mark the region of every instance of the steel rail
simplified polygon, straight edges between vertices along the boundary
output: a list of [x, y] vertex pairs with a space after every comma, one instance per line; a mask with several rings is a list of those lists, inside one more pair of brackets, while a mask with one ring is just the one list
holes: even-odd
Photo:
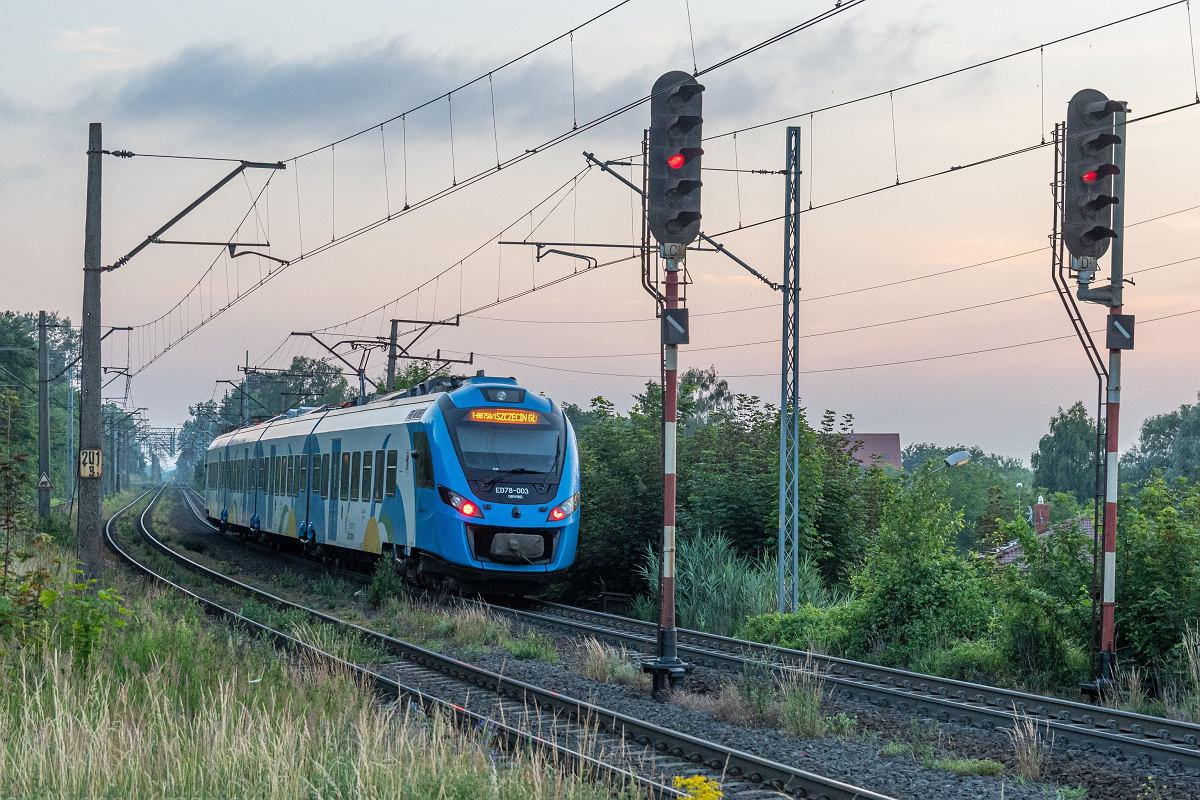
[[[988, 728], [1009, 727], [1018, 715], [1027, 715], [1055, 732], [1055, 743], [1112, 756], [1130, 755], [1140, 761], [1200, 772], [1200, 725], [1139, 713], [908, 671], [822, 654], [679, 628], [679, 648], [691, 662], [712, 668], [742, 670], [751, 661], [766, 661], [784, 668], [803, 668], [818, 671], [841, 693], [904, 712]], [[584, 633], [651, 653], [656, 646], [656, 625], [647, 621], [540, 600], [522, 599], [519, 606], [490, 604], [491, 608], [531, 624], [551, 627], [570, 633]], [[193, 506], [193, 513], [207, 524]]]
[[[515, 697], [534, 707], [550, 709], [575, 720], [587, 720], [603, 731], [631, 739], [642, 747], [651, 747], [662, 758], [674, 758], [734, 779], [722, 781], [727, 796], [743, 796], [762, 791], [781, 792], [797, 797], [818, 800], [894, 800], [888, 796], [670, 729], [523, 682], [414, 645], [327, 613], [298, 604], [209, 568], [173, 550], [143, 528], [142, 535], [168, 557], [219, 582], [232, 586], [281, 607], [295, 609], [322, 621], [349, 629], [411, 662], [481, 688], [491, 694]], [[193, 515], [209, 528], [216, 530], [196, 509], [183, 486], [180, 491]]]
[[[534, 747], [575, 766], [579, 774], [599, 778], [616, 786], [635, 784], [650, 798], [677, 798], [685, 796], [671, 787], [594, 758], [557, 742], [499, 721], [401, 683], [370, 668], [350, 662], [283, 632], [258, 622], [170, 580], [139, 561], [116, 541], [111, 526], [121, 515], [156, 489], [147, 490], [113, 514], [105, 524], [104, 533], [108, 545], [118, 557], [135, 569], [156, 581], [197, 601], [207, 612], [224, 619], [237, 626], [265, 636], [281, 649], [306, 652], [339, 669], [343, 669], [372, 685], [381, 696], [397, 699], [403, 698], [419, 705], [425, 714], [441, 713], [447, 715], [460, 729], [471, 731], [483, 729], [496, 734], [510, 746], [525, 745]], [[138, 526], [146, 534], [145, 518], [165, 488], [164, 483], [139, 517]]]
[[[819, 672], [840, 692], [901, 711], [990, 728], [1010, 726], [1018, 716], [1029, 716], [1055, 734], [1055, 743], [1112, 756], [1129, 755], [1140, 761], [1200, 772], [1200, 725], [1117, 709], [924, 674], [805, 651], [679, 628], [679, 648], [689, 661], [709, 667], [743, 669], [749, 662], [766, 661], [782, 669], [804, 669]], [[519, 605], [491, 606], [535, 624], [555, 626], [563, 630], [587, 633], [649, 651], [656, 645], [654, 623], [540, 600], [522, 600]]]

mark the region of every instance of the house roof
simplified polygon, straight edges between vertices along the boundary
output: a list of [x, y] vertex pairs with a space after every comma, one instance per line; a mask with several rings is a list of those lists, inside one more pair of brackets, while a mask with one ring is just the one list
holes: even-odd
[[882, 462], [899, 470], [903, 469], [901, 452], [900, 433], [864, 433], [852, 432], [846, 436], [850, 446], [858, 445], [857, 449], [853, 452], [854, 458], [864, 465], [870, 465], [877, 455]]

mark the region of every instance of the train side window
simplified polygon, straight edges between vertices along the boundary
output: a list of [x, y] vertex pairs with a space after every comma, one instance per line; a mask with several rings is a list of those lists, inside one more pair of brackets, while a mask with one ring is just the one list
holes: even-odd
[[351, 470], [351, 457], [349, 452], [343, 452], [342, 457], [340, 475], [340, 488], [339, 497], [343, 500], [349, 500], [349, 490]]
[[371, 497], [373, 468], [372, 467], [372, 455], [370, 451], [365, 451], [362, 455], [362, 464], [361, 497], [362, 501], [370, 501]]
[[308, 454], [301, 455], [300, 463], [301, 477], [299, 489], [299, 493], [307, 493], [309, 488], [309, 478], [308, 474], [309, 458]]
[[320, 491], [321, 496], [324, 500], [328, 497], [330, 481], [330, 477], [329, 473], [331, 464], [331, 459], [330, 454], [326, 453], [321, 456], [321, 468]]
[[265, 492], [267, 489], [267, 481], [269, 465], [269, 460], [265, 457], [259, 458], [260, 464], [259, 489]]
[[374, 497], [379, 500], [383, 499], [385, 466], [384, 467], [385, 453], [383, 450], [377, 450], [375, 454], [374, 477]]
[[433, 488], [434, 482], [432, 459], [427, 434], [423, 431], [416, 431], [413, 435], [413, 458], [415, 462], [415, 485], [420, 488]]
[[349, 499], [355, 501], [359, 499], [359, 492], [361, 473], [361, 452], [355, 451], [351, 454], [350, 475], [350, 492]]
[[300, 480], [299, 455], [292, 455], [291, 469], [292, 475], [292, 482], [289, 494], [298, 495], [300, 488]]
[[285, 481], [284, 490], [284, 494], [289, 496], [293, 494], [295, 482], [294, 459], [294, 455], [285, 456], [284, 469]]
[[312, 478], [311, 489], [314, 493], [320, 491], [322, 487], [321, 481], [322, 473], [322, 460], [319, 454], [314, 453], [312, 457]]
[[386, 496], [390, 497], [395, 495], [396, 491], [397, 476], [398, 454], [395, 449], [387, 451], [387, 462], [385, 483], [386, 489]]

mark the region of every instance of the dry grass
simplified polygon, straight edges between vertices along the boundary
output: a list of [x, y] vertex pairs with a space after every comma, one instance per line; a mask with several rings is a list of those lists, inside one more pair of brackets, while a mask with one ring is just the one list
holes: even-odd
[[1015, 768], [1019, 775], [1028, 780], [1039, 780], [1045, 772], [1046, 763], [1053, 748], [1053, 733], [1031, 716], [1023, 712], [1017, 711], [1014, 705], [1014, 726], [1006, 731], [1013, 745], [1014, 750]]
[[588, 637], [580, 643], [578, 671], [585, 677], [601, 683], [625, 685], [645, 690], [650, 689], [651, 677], [643, 672], [635, 662], [638, 656], [622, 648], [615, 648], [604, 643], [593, 637]]
[[724, 683], [716, 693], [705, 694], [678, 692], [674, 695], [675, 702], [683, 706], [731, 723], [746, 726], [778, 727], [800, 738], [817, 738], [832, 735], [848, 735], [854, 731], [857, 722], [847, 714], [826, 714], [830, 694], [820, 673], [812, 668], [789, 670], [782, 681], [776, 682], [772, 673], [750, 666], [739, 681]]
[[1196, 627], [1189, 625], [1186, 630], [1180, 646], [1181, 656], [1180, 674], [1169, 688], [1166, 699], [1167, 715], [1174, 718], [1200, 722], [1200, 626]]
[[[379, 706], [369, 689], [322, 664], [283, 662], [269, 646], [208, 622], [196, 607], [173, 596], [154, 593], [130, 598], [134, 616], [128, 626], [110, 633], [88, 668], [78, 668], [67, 651], [0, 641], [0, 797], [161, 798], [173, 797], [340, 798], [417, 798], [539, 800], [564, 797], [590, 800], [612, 794], [536, 757], [522, 754], [498, 760], [489, 740], [465, 735], [443, 720], [411, 709]], [[305, 638], [327, 639], [328, 633], [315, 628], [301, 631]]]

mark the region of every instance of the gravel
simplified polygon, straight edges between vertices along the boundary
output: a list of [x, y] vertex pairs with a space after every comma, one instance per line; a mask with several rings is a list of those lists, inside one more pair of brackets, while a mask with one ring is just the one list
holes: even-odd
[[[1082, 797], [1070, 790], [1083, 786], [1087, 797], [1111, 800], [1170, 800], [1200, 797], [1200, 777], [1140, 766], [1127, 759], [1102, 757], [1094, 753], [1055, 748], [1047, 762], [1048, 784], [1027, 783], [1016, 776], [1011, 743], [1005, 733], [929, 719], [918, 719], [861, 701], [840, 697], [831, 702], [829, 711], [846, 713], [858, 720], [856, 735], [805, 740], [773, 728], [747, 726], [716, 719], [704, 711], [654, 701], [642, 688], [593, 682], [576, 671], [582, 658], [578, 641], [551, 629], [539, 631], [555, 640], [564, 659], [562, 664], [518, 660], [503, 650], [443, 648], [446, 654], [499, 673], [650, 722], [899, 798], [936, 798], [943, 800], [990, 798], [1050, 800]], [[176, 502], [175, 532], [159, 531], [177, 545], [235, 565], [240, 577], [278, 589], [279, 563], [269, 552], [245, 544], [232, 535], [215, 534], [199, 522], [183, 502]], [[884, 757], [879, 750], [890, 741], [930, 743], [940, 755], [998, 760], [1007, 766], [1005, 773], [997, 777], [961, 776], [928, 767], [910, 756]], [[701, 693], [715, 691], [734, 675], [700, 667], [687, 678], [687, 690]], [[1147, 792], [1147, 776], [1153, 776], [1154, 793]], [[310, 570], [320, 572], [322, 568], [314, 563]]]

